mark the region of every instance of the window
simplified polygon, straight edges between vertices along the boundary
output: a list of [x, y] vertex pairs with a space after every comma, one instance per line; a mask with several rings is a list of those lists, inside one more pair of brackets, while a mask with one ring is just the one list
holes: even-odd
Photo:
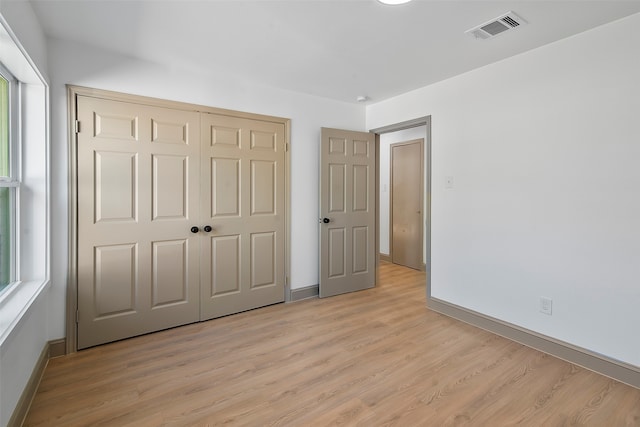
[[[0, 354], [2, 374], [12, 369], [13, 355], [6, 365], [4, 356], [14, 351], [27, 353], [24, 363], [32, 363], [31, 350], [41, 345], [42, 340], [46, 340], [48, 327], [40, 323], [44, 319], [40, 309], [48, 307], [48, 298], [44, 296], [45, 290], [51, 287], [50, 277], [51, 235], [49, 227], [50, 215], [50, 200], [49, 135], [48, 130], [49, 116], [49, 88], [47, 80], [7, 26], [0, 10]], [[16, 18], [21, 27], [28, 28], [31, 21], [22, 22]], [[7, 340], [14, 332], [19, 333], [14, 340]], [[36, 311], [29, 311], [31, 307], [41, 307]], [[32, 331], [38, 328], [38, 334], [26, 333]], [[40, 56], [35, 60], [44, 61], [44, 57]]]
[[17, 151], [15, 147], [17, 110], [15, 106], [17, 102], [17, 82], [9, 72], [0, 64], [0, 292], [16, 280], [15, 267], [15, 241], [16, 195], [19, 184], [15, 167]]

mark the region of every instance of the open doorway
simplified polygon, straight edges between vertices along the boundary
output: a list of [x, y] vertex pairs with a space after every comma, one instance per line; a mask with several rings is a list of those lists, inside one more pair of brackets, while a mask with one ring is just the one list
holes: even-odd
[[[381, 223], [389, 224], [388, 197], [381, 197], [380, 192], [385, 190], [385, 186], [380, 184], [380, 172], [389, 168], [380, 163], [381, 141], [394, 133], [405, 131], [400, 140], [409, 138], [406, 131], [413, 134], [420, 143], [419, 157], [425, 172], [420, 172], [422, 188], [415, 197], [421, 198], [421, 203], [414, 209], [422, 216], [418, 241], [422, 248], [418, 257], [419, 270], [429, 272], [430, 262], [430, 117], [417, 119], [365, 132], [358, 132], [340, 129], [321, 128], [319, 212], [319, 275], [318, 296], [326, 297], [375, 287], [379, 273]], [[380, 200], [387, 200], [386, 209], [380, 210]], [[387, 248], [389, 239], [388, 224], [386, 230]], [[386, 193], [390, 189], [387, 182]], [[375, 169], [375, 174], [370, 173]]]
[[[378, 219], [379, 259], [421, 270], [430, 270], [430, 158], [431, 152], [430, 129], [430, 117], [425, 117], [370, 131], [378, 134], [378, 196], [379, 200]], [[402, 225], [396, 224], [396, 235], [394, 240], [394, 198], [396, 202], [396, 213], [403, 209], [400, 205], [406, 201], [406, 196], [393, 198], [394, 183], [393, 176], [394, 151], [406, 146], [419, 141], [422, 145], [422, 150], [419, 161], [422, 167], [422, 171], [402, 174], [405, 178], [416, 173], [422, 175], [408, 185], [414, 187], [419, 184], [419, 189], [412, 188], [411, 197], [417, 197], [421, 199], [417, 205], [415, 199], [408, 209], [412, 209], [412, 217], [419, 216], [420, 227], [414, 226], [401, 229]], [[400, 246], [407, 237], [411, 237], [410, 248]], [[398, 189], [404, 185], [397, 182], [398, 176], [396, 176], [396, 196]], [[414, 259], [409, 265], [406, 261], [407, 256]], [[416, 162], [411, 167], [415, 168]]]

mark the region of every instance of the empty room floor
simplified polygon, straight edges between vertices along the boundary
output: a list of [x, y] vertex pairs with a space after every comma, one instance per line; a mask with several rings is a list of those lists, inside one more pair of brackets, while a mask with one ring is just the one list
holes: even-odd
[[117, 342], [50, 360], [24, 425], [28, 426], [253, 426], [270, 425], [293, 426], [325, 425], [402, 426], [443, 426], [447, 425], [502, 426], [509, 425], [542, 426], [586, 425], [599, 426], [640, 426], [640, 390], [426, 309], [424, 273], [383, 262], [377, 288], [325, 299], [311, 299], [289, 304], [282, 304]]

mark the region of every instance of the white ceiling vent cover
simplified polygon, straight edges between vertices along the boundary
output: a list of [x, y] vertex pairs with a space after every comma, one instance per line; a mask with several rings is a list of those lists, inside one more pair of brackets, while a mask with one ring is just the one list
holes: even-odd
[[477, 39], [486, 39], [491, 38], [506, 31], [514, 29], [526, 24], [526, 21], [513, 12], [510, 11], [498, 17], [464, 32], [470, 35]]

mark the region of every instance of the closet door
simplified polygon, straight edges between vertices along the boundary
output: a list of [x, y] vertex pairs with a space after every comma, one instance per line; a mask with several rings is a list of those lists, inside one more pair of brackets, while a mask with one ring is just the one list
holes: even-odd
[[77, 116], [80, 122], [77, 137], [78, 173], [78, 349], [196, 321], [199, 317], [199, 234], [193, 234], [189, 229], [199, 225], [199, 187], [200, 113], [80, 96], [77, 100]]
[[211, 114], [203, 114], [201, 120], [201, 216], [203, 225], [212, 227], [201, 240], [201, 320], [209, 319], [284, 301], [285, 255], [285, 126], [281, 123]]

